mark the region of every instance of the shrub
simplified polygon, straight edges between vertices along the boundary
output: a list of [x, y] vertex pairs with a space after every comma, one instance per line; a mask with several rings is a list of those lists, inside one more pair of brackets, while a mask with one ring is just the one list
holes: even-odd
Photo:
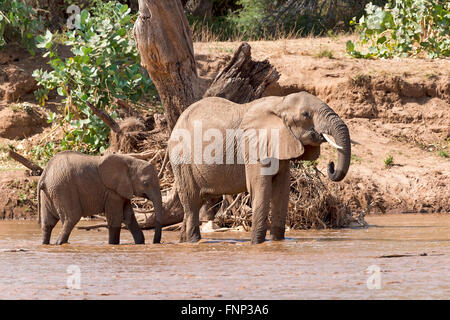
[[[398, 0], [394, 2], [389, 1], [384, 8], [368, 3], [365, 9], [366, 14], [356, 23], [355, 17], [350, 23], [355, 25], [360, 37], [356, 44], [351, 41], [347, 42], [347, 51], [351, 56], [359, 58], [371, 58], [375, 57], [388, 58], [395, 56], [415, 56], [425, 53], [432, 58], [450, 56], [450, 2], [441, 0]], [[365, 52], [356, 50], [356, 46], [366, 48]]]
[[112, 110], [111, 117], [117, 117], [112, 104], [114, 98], [126, 99], [137, 104], [148, 92], [156, 92], [148, 75], [140, 66], [140, 58], [132, 34], [133, 20], [135, 16], [131, 15], [128, 6], [115, 1], [105, 3], [98, 1], [96, 6], [89, 10], [81, 10], [78, 30], [64, 32], [62, 44], [71, 47], [72, 56], [64, 59], [59, 56], [57, 48], [56, 35], [48, 31], [38, 39], [38, 47], [46, 50], [45, 56], [50, 58], [51, 71], [35, 70], [34, 75], [41, 87], [35, 94], [39, 102], [44, 105], [50, 91], [56, 90], [59, 95], [64, 97], [65, 108], [63, 118], [52, 116], [51, 121], [70, 125], [61, 143], [61, 150], [73, 149], [88, 153], [103, 152], [108, 146], [109, 129], [92, 111], [87, 105], [88, 102], [100, 109]]
[[0, 0], [0, 48], [6, 44], [8, 39], [10, 41], [19, 40], [24, 47], [29, 50], [31, 54], [35, 54], [35, 37], [41, 30], [43, 25], [41, 19], [38, 18], [33, 8], [18, 0]]
[[[189, 19], [195, 22], [194, 33], [198, 34], [207, 33], [209, 38], [222, 40], [251, 39], [257, 40], [262, 39], [266, 40], [295, 37], [299, 35], [320, 34], [330, 30], [345, 31], [350, 28], [348, 23], [354, 15], [361, 16], [365, 5], [370, 0], [276, 0], [213, 0], [213, 17], [209, 19]], [[384, 4], [388, 0], [371, 0], [375, 3]]]
[[314, 27], [319, 28], [318, 19], [316, 14], [317, 2], [309, 0], [301, 1], [284, 0], [280, 1], [264, 0], [240, 0], [236, 3], [243, 7], [235, 13], [228, 16], [233, 23], [238, 33], [243, 35], [244, 38], [259, 39], [263, 38], [268, 39], [283, 36], [299, 31], [311, 31]]
[[392, 155], [388, 155], [384, 160], [385, 167], [388, 168], [392, 167], [394, 163], [394, 160]]

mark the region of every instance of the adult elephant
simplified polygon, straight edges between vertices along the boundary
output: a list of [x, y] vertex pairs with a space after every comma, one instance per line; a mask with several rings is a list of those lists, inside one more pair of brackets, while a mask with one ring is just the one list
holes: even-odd
[[[199, 210], [205, 200], [225, 194], [235, 194], [247, 191], [251, 194], [251, 202], [253, 213], [251, 243], [262, 243], [265, 239], [269, 209], [272, 215], [270, 232], [272, 240], [284, 240], [290, 181], [289, 163], [291, 159], [316, 160], [320, 153], [320, 144], [327, 140], [338, 149], [338, 158], [337, 167], [332, 161], [328, 166], [328, 176], [333, 181], [339, 181], [344, 178], [349, 168], [351, 153], [350, 135], [347, 126], [329, 106], [316, 97], [305, 92], [301, 92], [282, 97], [265, 97], [246, 104], [236, 104], [222, 98], [205, 98], [195, 103], [183, 112], [173, 130], [169, 142], [169, 154], [175, 178], [175, 186], [184, 210], [184, 217], [181, 241], [196, 242], [201, 239], [199, 227]], [[334, 143], [328, 135], [334, 138]]]

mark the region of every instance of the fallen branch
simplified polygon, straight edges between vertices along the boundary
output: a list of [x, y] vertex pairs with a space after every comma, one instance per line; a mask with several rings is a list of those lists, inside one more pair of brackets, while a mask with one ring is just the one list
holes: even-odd
[[34, 176], [39, 176], [43, 173], [43, 168], [42, 168], [24, 157], [17, 153], [12, 150], [9, 150], [8, 154], [10, 158], [14, 159], [15, 161], [19, 162], [26, 167], [31, 170], [31, 175]]
[[118, 124], [104, 111], [97, 108], [90, 103], [86, 101], [86, 102], [89, 107], [94, 113], [96, 115], [113, 131], [118, 134], [120, 134], [121, 130]]
[[108, 226], [107, 224], [101, 223], [103, 224], [99, 224], [90, 226], [77, 226], [77, 229], [82, 230], [86, 230], [88, 231], [94, 229], [103, 228], [103, 227], [107, 228]]
[[125, 155], [133, 157], [137, 159], [146, 160], [150, 158], [152, 158], [150, 161], [150, 162], [154, 161], [155, 158], [156, 160], [156, 156], [159, 155], [159, 154], [161, 150], [157, 152], [156, 151], [156, 155], [153, 151], [148, 151], [140, 153], [128, 153], [123, 155]]
[[243, 194], [244, 193], [240, 193], [228, 207], [224, 210], [224, 214], [225, 214], [234, 207], [237, 202], [239, 201]]
[[179, 223], [167, 226], [162, 229], [164, 231], [177, 231], [181, 230], [182, 226], [183, 223], [181, 222]]
[[163, 163], [159, 172], [158, 177], [160, 180], [163, 176], [163, 174], [166, 166], [169, 160], [169, 155], [168, 150], [166, 150], [165, 155], [163, 162]]

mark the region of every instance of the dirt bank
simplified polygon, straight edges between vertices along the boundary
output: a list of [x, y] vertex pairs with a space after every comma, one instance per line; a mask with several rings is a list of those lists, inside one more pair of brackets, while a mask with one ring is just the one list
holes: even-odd
[[[450, 212], [450, 158], [450, 61], [441, 59], [434, 60], [412, 59], [372, 60], [359, 60], [348, 58], [344, 50], [348, 37], [311, 38], [265, 42], [251, 42], [253, 57], [258, 60], [269, 59], [281, 74], [279, 83], [267, 89], [266, 95], [283, 95], [304, 90], [316, 95], [328, 103], [348, 124], [352, 138], [362, 144], [353, 146], [352, 164], [349, 173], [342, 183], [328, 183], [354, 211], [377, 212]], [[36, 178], [26, 176], [20, 164], [9, 161], [5, 155], [10, 144], [26, 155], [30, 148], [43, 138], [48, 139], [57, 134], [47, 127], [45, 119], [48, 111], [37, 106], [33, 96], [35, 85], [30, 76], [36, 66], [44, 67], [46, 62], [42, 58], [32, 59], [25, 53], [17, 50], [0, 51], [0, 181], [0, 218], [32, 218], [34, 195], [32, 186]], [[200, 75], [204, 80], [206, 86], [223, 67], [240, 43], [216, 43], [195, 43], [195, 50]], [[324, 145], [318, 166], [325, 174], [327, 162], [336, 155], [329, 145]], [[49, 104], [52, 108], [58, 103], [51, 96]]]
[[37, 209], [36, 205], [37, 201], [36, 190], [38, 179], [40, 177], [34, 177], [27, 175], [26, 171], [22, 170], [14, 170], [0, 172], [0, 219], [37, 219]]

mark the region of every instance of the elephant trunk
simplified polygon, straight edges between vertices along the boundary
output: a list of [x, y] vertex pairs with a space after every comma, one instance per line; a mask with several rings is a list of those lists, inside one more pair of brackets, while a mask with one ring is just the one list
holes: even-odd
[[320, 133], [330, 134], [334, 139], [336, 144], [343, 149], [337, 149], [338, 155], [337, 165], [336, 168], [333, 161], [328, 164], [328, 177], [333, 181], [337, 182], [343, 180], [347, 173], [349, 168], [351, 157], [351, 145], [349, 131], [346, 125], [334, 111], [325, 104], [319, 112], [318, 124], [316, 127]]
[[155, 231], [154, 236], [153, 243], [160, 243], [161, 239], [162, 229], [163, 210], [162, 201], [161, 195], [159, 190], [155, 193], [159, 193], [159, 196], [158, 194], [153, 197], [152, 196], [153, 207], [154, 205], [155, 226]]
[[125, 223], [127, 226], [132, 235], [135, 242], [135, 244], [145, 244], [145, 238], [143, 233], [136, 219], [131, 203], [132, 202], [128, 200], [125, 205], [125, 209], [124, 213]]

